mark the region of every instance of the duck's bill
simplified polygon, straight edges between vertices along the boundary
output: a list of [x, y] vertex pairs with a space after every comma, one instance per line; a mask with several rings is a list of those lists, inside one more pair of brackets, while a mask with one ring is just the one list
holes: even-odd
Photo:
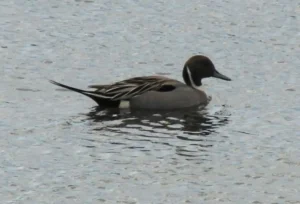
[[215, 70], [213, 76], [213, 77], [228, 81], [230, 81], [232, 80], [228, 77], [222, 74]]

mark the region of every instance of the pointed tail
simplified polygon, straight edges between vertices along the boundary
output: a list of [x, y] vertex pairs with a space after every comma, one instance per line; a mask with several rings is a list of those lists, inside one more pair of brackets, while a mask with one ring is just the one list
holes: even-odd
[[49, 80], [49, 82], [55, 85], [68, 89], [82, 94], [86, 95], [85, 92], [87, 91], [79, 89], [65, 85], [52, 80]]
[[51, 83], [58, 86], [71, 90], [75, 92], [77, 92], [89, 97], [96, 101], [98, 101], [100, 99], [111, 99], [111, 97], [103, 95], [103, 94], [93, 91], [88, 91], [80, 89], [79, 89], [65, 85], [52, 80], [49, 80], [50, 82]]

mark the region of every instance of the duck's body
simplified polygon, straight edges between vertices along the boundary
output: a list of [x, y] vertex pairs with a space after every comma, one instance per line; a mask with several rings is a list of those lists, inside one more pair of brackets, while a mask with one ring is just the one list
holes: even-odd
[[130, 100], [130, 107], [134, 109], [142, 109], [165, 110], [174, 110], [179, 109], [192, 108], [197, 107], [201, 105], [205, 105], [209, 102], [209, 98], [207, 96], [204, 91], [198, 89], [194, 89], [178, 81], [175, 85], [177, 87], [173, 90], [164, 92], [154, 91], [147, 92]]
[[97, 89], [93, 91], [87, 91], [75, 88], [52, 81], [53, 84], [78, 92], [91, 98], [102, 108], [119, 108], [124, 107], [124, 102], [127, 103], [128, 107], [132, 109], [161, 110], [167, 110], [182, 109], [196, 107], [207, 104], [209, 100], [205, 92], [199, 89], [201, 85], [201, 79], [207, 77], [213, 77], [220, 78], [224, 80], [230, 80], [229, 78], [216, 71], [211, 61], [206, 56], [195, 56], [186, 61], [183, 71], [183, 77], [186, 84], [176, 80], [160, 76], [149, 76], [132, 78], [109, 85], [93, 85], [88, 87], [90, 88]]

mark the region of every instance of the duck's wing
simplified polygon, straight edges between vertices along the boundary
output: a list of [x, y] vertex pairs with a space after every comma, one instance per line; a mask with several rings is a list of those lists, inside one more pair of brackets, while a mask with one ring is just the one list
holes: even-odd
[[176, 82], [176, 81], [165, 77], [155, 76], [149, 76], [145, 77], [136, 77], [125, 80], [109, 85], [92, 85], [88, 87], [97, 89], [93, 92], [94, 97], [95, 96], [99, 93], [99, 97], [103, 97], [112, 100], [116, 101], [119, 100], [127, 100], [147, 92], [150, 91], [170, 91], [176, 88], [175, 86]]

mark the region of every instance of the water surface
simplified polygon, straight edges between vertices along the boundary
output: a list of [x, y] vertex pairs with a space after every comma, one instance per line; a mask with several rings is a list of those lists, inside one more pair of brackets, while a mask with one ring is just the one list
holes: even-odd
[[[287, 2], [282, 0], [274, 1], [190, 1], [176, 0], [168, 2], [160, 1], [85, 1], [81, 0], [51, 1], [35, 0], [29, 1], [12, 0], [1, 1], [0, 60], [1, 64], [0, 97], [0, 147], [1, 151], [0, 172], [0, 203], [202, 203], [300, 203], [299, 189], [300, 183], [300, 127], [300, 81], [299, 1], [294, 0]], [[156, 113], [97, 111], [93, 101], [78, 94], [59, 89], [46, 80], [51, 79], [80, 88], [93, 84], [109, 83], [134, 76], [161, 74], [180, 80], [183, 64], [190, 56], [201, 53], [209, 56], [219, 71], [234, 80], [230, 82], [214, 79], [205, 79], [203, 87], [212, 100], [205, 110]]]

